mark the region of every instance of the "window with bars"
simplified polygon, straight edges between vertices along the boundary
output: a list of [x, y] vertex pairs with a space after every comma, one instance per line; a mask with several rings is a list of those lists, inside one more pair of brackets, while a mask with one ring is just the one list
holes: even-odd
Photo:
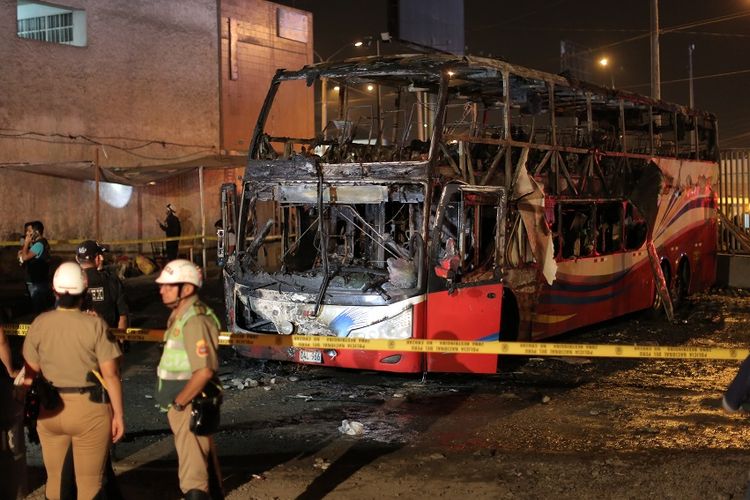
[[64, 44], [73, 43], [73, 12], [63, 13], [18, 20], [18, 37]]

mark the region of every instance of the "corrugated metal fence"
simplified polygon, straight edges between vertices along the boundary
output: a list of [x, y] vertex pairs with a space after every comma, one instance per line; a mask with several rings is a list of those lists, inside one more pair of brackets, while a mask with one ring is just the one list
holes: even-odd
[[728, 149], [721, 152], [718, 207], [722, 224], [719, 236], [719, 251], [734, 253], [750, 253], [747, 242], [750, 235], [750, 149]]

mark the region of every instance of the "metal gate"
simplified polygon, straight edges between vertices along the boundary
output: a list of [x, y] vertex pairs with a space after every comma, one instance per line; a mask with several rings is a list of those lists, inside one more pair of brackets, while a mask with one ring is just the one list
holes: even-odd
[[750, 253], [750, 149], [728, 149], [721, 151], [719, 186], [718, 211], [721, 222], [719, 234], [719, 251], [731, 253]]

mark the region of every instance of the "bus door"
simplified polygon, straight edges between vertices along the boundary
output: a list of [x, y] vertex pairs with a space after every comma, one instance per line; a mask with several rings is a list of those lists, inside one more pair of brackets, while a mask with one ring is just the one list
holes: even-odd
[[[500, 277], [500, 258], [504, 244], [505, 188], [450, 184], [444, 187], [431, 236], [428, 293], [426, 304], [426, 339], [491, 341], [499, 339], [502, 292]], [[464, 354], [428, 353], [427, 358], [427, 371], [494, 373], [497, 368], [497, 356], [485, 354]]]

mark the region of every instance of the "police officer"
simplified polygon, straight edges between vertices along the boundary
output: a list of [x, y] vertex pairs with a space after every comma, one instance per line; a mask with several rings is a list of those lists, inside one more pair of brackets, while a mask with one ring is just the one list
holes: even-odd
[[[216, 374], [218, 367], [218, 336], [220, 323], [214, 312], [199, 300], [197, 294], [203, 283], [202, 271], [196, 265], [186, 259], [176, 259], [167, 264], [156, 281], [159, 285], [163, 303], [172, 310], [165, 335], [165, 346], [157, 371], [158, 381], [156, 398], [162, 409], [167, 411], [168, 421], [175, 437], [175, 447], [178, 455], [180, 488], [187, 499], [205, 499], [222, 496], [219, 471], [213, 438], [209, 435], [198, 435], [190, 431], [190, 422], [193, 399], [205, 390], [207, 385], [217, 383]], [[209, 495], [210, 474], [218, 479], [218, 487]]]
[[[86, 274], [88, 286], [84, 299], [82, 309], [86, 311], [93, 311], [106, 322], [109, 328], [128, 328], [128, 309], [122, 284], [118, 278], [104, 269], [104, 253], [108, 250], [93, 240], [85, 240], [76, 248], [76, 259]], [[61, 500], [72, 500], [77, 498], [77, 490], [75, 480], [73, 451], [71, 446], [66, 456], [61, 475]], [[111, 459], [111, 454], [108, 453], [104, 471], [101, 498], [108, 500], [119, 500], [123, 498], [118, 486]], [[122, 348], [127, 352], [127, 343], [121, 343]]]
[[8, 499], [24, 498], [26, 491], [26, 452], [23, 431], [23, 406], [15, 396], [14, 378], [19, 374], [14, 367], [10, 344], [7, 340], [2, 327], [0, 327], [0, 478], [0, 498]]
[[[76, 471], [76, 481], [80, 498], [95, 498], [101, 491], [102, 473], [111, 442], [117, 442], [124, 434], [123, 403], [118, 364], [121, 352], [115, 339], [109, 336], [106, 323], [100, 318], [85, 313], [80, 310], [87, 285], [86, 275], [77, 263], [67, 262], [60, 265], [53, 277], [53, 290], [58, 299], [57, 309], [39, 315], [31, 325], [23, 345], [26, 373], [25, 385], [29, 386], [37, 375], [50, 383], [59, 395], [61, 402], [55, 407], [41, 407], [37, 425], [47, 477], [46, 498], [56, 500], [60, 498], [61, 471], [65, 455], [72, 442]], [[88, 381], [88, 374], [93, 370], [101, 371], [111, 404], [102, 403], [100, 397], [96, 402], [94, 396], [100, 387]]]
[[[167, 204], [166, 218], [164, 222], [157, 220], [160, 227], [165, 233], [167, 238], [178, 237], [181, 235], [181, 224], [174, 209], [171, 204]], [[166, 256], [170, 261], [177, 258], [179, 247], [179, 240], [166, 241]]]
[[86, 240], [78, 246], [76, 253], [76, 259], [86, 274], [88, 282], [87, 296], [84, 302], [84, 310], [90, 309], [97, 313], [100, 317], [104, 319], [110, 328], [128, 328], [128, 309], [122, 284], [116, 276], [103, 269], [105, 247], [92, 240]]

